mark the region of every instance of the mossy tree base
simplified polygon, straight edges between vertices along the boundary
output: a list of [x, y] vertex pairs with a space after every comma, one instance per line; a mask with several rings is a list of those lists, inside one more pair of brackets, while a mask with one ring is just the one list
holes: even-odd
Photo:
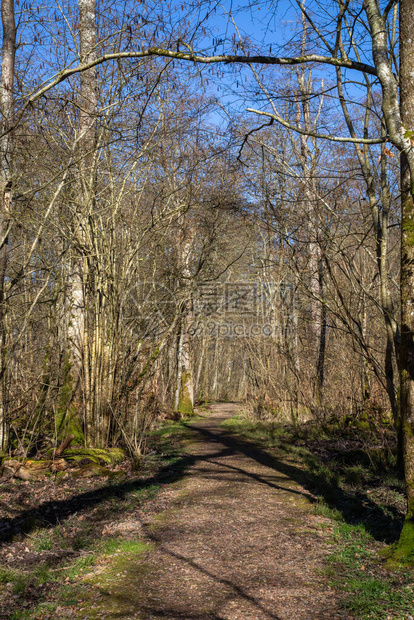
[[195, 415], [194, 409], [193, 386], [191, 372], [183, 372], [181, 378], [181, 386], [178, 405], [177, 411], [183, 417], [189, 417]]
[[181, 401], [179, 404], [178, 409], [178, 413], [179, 413], [181, 417], [188, 417], [193, 416], [195, 415], [194, 408], [191, 402], [192, 401]]
[[57, 437], [58, 441], [63, 441], [68, 434], [73, 434], [75, 444], [80, 445], [84, 445], [85, 440], [81, 422], [77, 409], [71, 402], [73, 397], [74, 385], [75, 383], [71, 371], [72, 365], [69, 354], [66, 353], [65, 358], [63, 383], [56, 413], [56, 422]]
[[414, 566], [414, 518], [408, 516], [405, 520], [401, 534], [397, 544], [391, 548], [389, 550], [387, 554], [387, 565], [390, 567], [401, 565], [408, 566]]

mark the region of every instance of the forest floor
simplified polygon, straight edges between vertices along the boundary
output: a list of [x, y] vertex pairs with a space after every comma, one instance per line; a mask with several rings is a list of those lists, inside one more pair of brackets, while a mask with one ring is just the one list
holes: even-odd
[[[410, 619], [414, 612], [414, 596], [412, 572], [386, 568], [378, 556], [388, 537], [375, 535], [360, 520], [351, 520], [345, 509], [351, 503], [346, 491], [336, 488], [336, 495], [320, 499], [326, 490], [320, 474], [310, 476], [306, 463], [288, 450], [270, 449], [257, 438], [246, 438], [230, 419], [241, 410], [239, 405], [220, 403], [212, 406], [199, 417], [175, 428], [171, 436], [181, 434], [181, 444], [135, 478], [127, 473], [124, 482], [110, 483], [83, 481], [75, 494], [49, 487], [50, 499], [40, 498], [37, 507], [28, 507], [25, 534], [16, 534], [10, 521], [2, 531], [0, 619], [97, 618], [125, 618], [181, 620], [324, 620], [363, 618]], [[362, 498], [360, 491], [354, 498], [372, 515], [376, 509], [367, 491]], [[387, 527], [387, 515], [375, 520], [380, 529]], [[49, 520], [39, 521], [39, 514], [48, 507]], [[18, 487], [29, 493], [27, 482]]]

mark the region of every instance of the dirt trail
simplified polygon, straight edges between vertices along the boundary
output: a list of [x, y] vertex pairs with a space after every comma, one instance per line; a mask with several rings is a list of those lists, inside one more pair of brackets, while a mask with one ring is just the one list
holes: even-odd
[[195, 421], [191, 426], [195, 438], [186, 449], [193, 459], [183, 478], [174, 484], [170, 508], [152, 522], [144, 524], [144, 538], [154, 544], [153, 551], [137, 564], [124, 567], [122, 578], [100, 591], [99, 613], [87, 617], [206, 620], [291, 620], [348, 618], [337, 609], [337, 598], [320, 572], [329, 549], [327, 531], [320, 527], [322, 519], [313, 515], [309, 508], [310, 495], [297, 482], [275, 468], [261, 449], [256, 449], [219, 426], [224, 418], [234, 415], [240, 407], [234, 404], [216, 404], [206, 418]]

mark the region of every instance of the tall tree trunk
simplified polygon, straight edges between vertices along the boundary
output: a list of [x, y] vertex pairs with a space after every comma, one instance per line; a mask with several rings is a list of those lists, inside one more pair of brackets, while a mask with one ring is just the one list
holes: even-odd
[[180, 324], [180, 329], [177, 360], [178, 370], [178, 376], [176, 408], [179, 413], [185, 416], [194, 414], [194, 394], [193, 375], [192, 344], [190, 335], [191, 317], [188, 310], [184, 310]]
[[[323, 406], [323, 390], [325, 375], [325, 364], [326, 342], [327, 320], [327, 309], [325, 304], [322, 303], [320, 321], [319, 346], [317, 363], [316, 390], [315, 398], [316, 404], [319, 408]], [[320, 285], [321, 295], [323, 292], [323, 285], [322, 262], [320, 264]]]
[[413, 147], [414, 127], [414, 81], [412, 77], [414, 70], [414, 0], [400, 0], [400, 71], [399, 90], [388, 53], [387, 30], [377, 0], [364, 0], [364, 6], [371, 32], [373, 58], [382, 89], [382, 108], [389, 138], [400, 152], [401, 160], [401, 304], [401, 335], [399, 360], [400, 380], [400, 411], [404, 448], [404, 462], [407, 502], [407, 513], [395, 555], [398, 560], [414, 562], [414, 269], [414, 151]]
[[[95, 292], [94, 288], [95, 258], [91, 250], [94, 243], [92, 221], [95, 203], [96, 178], [95, 169], [97, 94], [97, 69], [94, 67], [81, 73], [81, 81], [79, 123], [79, 142], [80, 200], [78, 205], [76, 221], [78, 246], [81, 256], [78, 279], [75, 286], [75, 293], [82, 290], [82, 304], [77, 308], [78, 313], [75, 320], [79, 325], [81, 336], [80, 345], [82, 364], [82, 383], [84, 415], [85, 440], [87, 445], [95, 444], [97, 438], [98, 422], [95, 418], [95, 367], [96, 363], [95, 354], [96, 343], [94, 330], [95, 318]], [[79, 0], [80, 55], [84, 63], [96, 59], [96, 13], [95, 0]]]
[[399, 405], [396, 395], [396, 383], [394, 375], [394, 358], [399, 364], [399, 357], [400, 335], [389, 287], [388, 256], [389, 224], [390, 200], [389, 188], [387, 178], [384, 149], [386, 145], [382, 145], [381, 172], [382, 194], [382, 206], [381, 219], [377, 215], [377, 209], [374, 209], [374, 222], [377, 232], [377, 257], [380, 279], [380, 291], [381, 305], [385, 322], [386, 332], [385, 370], [387, 390], [397, 435], [397, 467], [402, 475], [404, 468], [404, 462], [403, 431], [401, 421]]
[[[401, 414], [404, 437], [404, 460], [407, 500], [407, 513], [399, 542], [397, 553], [402, 559], [414, 561], [414, 202], [413, 198], [414, 188], [414, 165], [412, 152], [413, 146], [412, 134], [410, 137], [410, 149], [401, 152], [401, 197], [402, 219], [401, 250], [401, 341], [400, 348]], [[402, 126], [412, 133], [414, 128], [414, 82], [413, 78], [414, 66], [414, 0], [401, 0], [400, 5], [400, 105]]]
[[207, 341], [206, 333], [204, 332], [200, 345], [201, 349], [196, 376], [195, 377], [194, 394], [194, 398], [198, 400], [203, 398], [205, 394], [205, 376], [207, 371], [205, 363], [206, 353], [208, 356]]
[[0, 450], [6, 450], [8, 446], [7, 391], [7, 355], [6, 340], [7, 336], [6, 325], [6, 273], [8, 257], [8, 235], [10, 223], [12, 202], [12, 165], [13, 151], [12, 128], [14, 117], [14, 80], [15, 58], [16, 30], [14, 10], [14, 0], [2, 0], [1, 6], [3, 35], [0, 86], [0, 149], [1, 153], [0, 172], [0, 311]]
[[184, 288], [184, 293], [186, 297], [181, 304], [181, 316], [179, 328], [178, 358], [177, 356], [178, 377], [176, 407], [177, 411], [183, 415], [193, 415], [194, 409], [193, 345], [191, 333], [191, 328], [194, 321], [192, 304], [193, 300], [192, 291], [187, 287], [191, 286], [191, 263], [193, 250], [194, 236], [194, 231], [191, 226], [186, 230], [185, 223], [183, 220], [183, 237], [181, 243], [181, 254], [180, 258], [182, 271], [186, 284]]

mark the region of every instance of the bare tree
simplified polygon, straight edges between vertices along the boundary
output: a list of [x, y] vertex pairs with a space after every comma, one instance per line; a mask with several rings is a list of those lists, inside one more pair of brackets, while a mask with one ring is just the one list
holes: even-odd
[[8, 241], [13, 195], [13, 146], [12, 133], [14, 118], [14, 89], [15, 67], [16, 32], [14, 9], [14, 0], [3, 0], [1, 5], [3, 36], [0, 84], [0, 133], [0, 189], [1, 195], [0, 218], [0, 449], [5, 451], [8, 447], [8, 418], [7, 409], [8, 405], [7, 372], [7, 350], [6, 287], [6, 275], [8, 255]]

